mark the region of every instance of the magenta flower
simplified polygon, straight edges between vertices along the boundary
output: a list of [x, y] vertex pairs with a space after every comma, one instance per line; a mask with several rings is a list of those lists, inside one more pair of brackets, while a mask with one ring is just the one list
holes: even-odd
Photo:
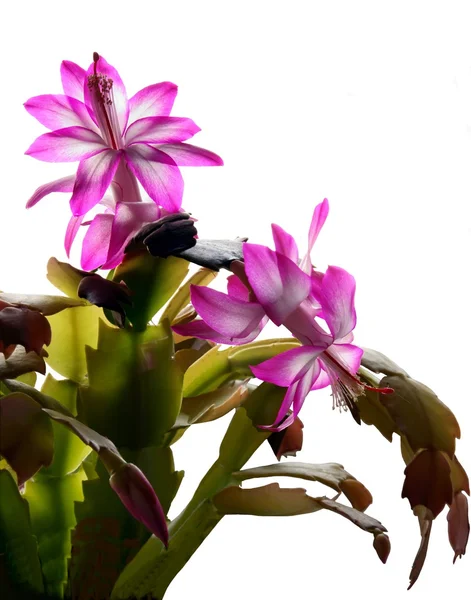
[[[278, 355], [251, 368], [255, 377], [288, 388], [278, 414], [273, 424], [264, 428], [275, 431], [283, 430], [294, 422], [309, 391], [331, 385], [335, 406], [343, 408], [352, 407], [356, 397], [363, 393], [364, 386], [355, 375], [359, 367], [363, 351], [352, 343], [356, 317], [354, 305], [355, 282], [353, 277], [342, 268], [330, 266], [324, 274], [314, 270], [310, 258], [310, 252], [328, 214], [328, 203], [325, 199], [314, 211], [308, 238], [308, 251], [300, 261], [297, 246], [293, 238], [279, 226], [272, 225], [276, 251], [260, 245], [244, 244], [245, 272], [250, 289], [242, 293], [243, 284], [237, 279], [229, 278], [228, 295], [206, 288], [193, 286], [191, 292], [192, 303], [202, 320], [174, 327], [177, 333], [229, 344], [240, 344], [255, 339], [265, 324], [267, 317], [278, 326], [283, 325], [301, 342], [301, 346]], [[320, 325], [319, 318], [325, 322], [328, 332]], [[292, 413], [286, 416], [290, 408]]]
[[190, 118], [169, 117], [177, 92], [177, 86], [168, 82], [155, 84], [140, 90], [128, 101], [125, 87], [117, 70], [95, 52], [93, 62], [86, 71], [71, 61], [64, 61], [61, 66], [61, 73], [64, 95], [43, 95], [32, 98], [25, 103], [25, 108], [40, 122], [53, 131], [37, 138], [25, 153], [47, 162], [79, 162], [76, 175], [51, 182], [39, 188], [28, 202], [26, 207], [31, 207], [48, 193], [59, 191], [68, 191], [73, 183], [70, 205], [74, 216], [84, 215], [100, 201], [111, 184], [119, 190], [124, 202], [135, 202], [141, 200], [137, 179], [155, 203], [172, 212], [180, 210], [184, 183], [178, 166], [206, 166], [221, 165], [222, 161], [215, 153], [184, 143], [200, 130]]

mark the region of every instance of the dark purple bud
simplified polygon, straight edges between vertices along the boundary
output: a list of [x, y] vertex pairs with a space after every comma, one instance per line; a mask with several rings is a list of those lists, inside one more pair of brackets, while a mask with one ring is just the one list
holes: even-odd
[[196, 244], [196, 238], [197, 232], [194, 221], [188, 213], [173, 213], [143, 227], [127, 246], [125, 252], [131, 251], [137, 248], [140, 244], [144, 244], [152, 256], [165, 258], [171, 255], [177, 254], [192, 247]]
[[125, 313], [123, 305], [127, 305], [132, 306], [131, 293], [129, 289], [123, 282], [119, 283], [105, 279], [99, 275], [95, 274], [84, 277], [79, 284], [77, 292], [79, 297], [87, 300], [91, 303], [97, 306], [108, 309], [113, 312], [119, 326], [124, 328], [125, 318]]

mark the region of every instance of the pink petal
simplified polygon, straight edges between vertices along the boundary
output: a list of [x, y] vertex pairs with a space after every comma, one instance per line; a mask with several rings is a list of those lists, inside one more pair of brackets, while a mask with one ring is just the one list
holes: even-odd
[[101, 153], [84, 160], [79, 165], [73, 194], [70, 201], [71, 210], [75, 216], [83, 215], [96, 205], [103, 197], [114, 176], [121, 158], [121, 152], [113, 150], [106, 150]]
[[165, 144], [159, 145], [159, 149], [169, 155], [175, 162], [179, 166], [219, 166], [223, 165], [222, 159], [215, 153], [199, 147], [185, 143], [176, 143], [174, 144]]
[[66, 95], [77, 99], [83, 101], [83, 92], [86, 73], [84, 69], [75, 63], [70, 61], [63, 61], [60, 69], [62, 82], [64, 93]]
[[[112, 89], [113, 103], [117, 114], [121, 135], [124, 131], [128, 121], [129, 109], [129, 105], [125, 86], [117, 70], [111, 65], [101, 56], [100, 57], [96, 66], [98, 74], [106, 75], [112, 82]], [[91, 108], [92, 105], [90, 94], [90, 90], [88, 86], [88, 77], [94, 74], [95, 65], [92, 62], [86, 73], [86, 77], [84, 83], [84, 92], [85, 104]]]
[[356, 374], [360, 366], [363, 354], [363, 350], [357, 346], [350, 344], [335, 344], [329, 347], [329, 354], [333, 355], [351, 374]]
[[270, 318], [276, 325], [280, 325], [299, 305], [309, 294], [311, 285], [310, 278], [304, 273], [287, 257], [264, 246], [245, 243], [243, 247], [246, 273], [251, 286], [258, 300], [262, 305]]
[[84, 218], [83, 214], [82, 216], [75, 217], [77, 216], [72, 216], [68, 224], [65, 237], [64, 246], [66, 251], [67, 257], [69, 257], [72, 244], [81, 225]]
[[249, 301], [249, 291], [239, 278], [235, 275], [230, 275], [227, 279], [227, 291], [229, 296], [238, 300], [245, 301], [245, 302]]
[[173, 326], [172, 329], [177, 333], [184, 336], [192, 337], [212, 341], [216, 343], [230, 345], [239, 345], [248, 343], [254, 340], [259, 334], [265, 325], [268, 319], [265, 317], [251, 333], [245, 337], [237, 338], [222, 335], [210, 327], [203, 320], [197, 320], [186, 324]]
[[[313, 383], [318, 376], [320, 368], [317, 360], [314, 360], [310, 367], [303, 376], [289, 387], [286, 393], [276, 418], [272, 426], [260, 426], [260, 429], [267, 429], [273, 431], [282, 431], [291, 425], [299, 414], [306, 397], [311, 390]], [[285, 417], [290, 407], [292, 412], [286, 419]]]
[[318, 204], [315, 208], [310, 227], [308, 238], [308, 250], [301, 263], [301, 267], [306, 273], [310, 273], [311, 269], [311, 259], [310, 257], [313, 246], [324, 224], [329, 212], [329, 206], [327, 198], [325, 198], [322, 203]]
[[293, 237], [278, 225], [272, 223], [272, 233], [276, 251], [281, 254], [285, 256], [297, 264], [299, 258], [297, 245]]
[[304, 375], [312, 366], [312, 361], [318, 357], [325, 349], [325, 346], [300, 346], [277, 355], [255, 366], [250, 367], [255, 376], [261, 380], [273, 383], [282, 387], [287, 387], [294, 383]]
[[97, 214], [89, 226], [83, 241], [82, 247], [81, 262], [82, 269], [87, 270], [93, 270], [105, 263], [107, 257], [112, 225], [114, 216], [111, 214]]
[[166, 154], [156, 149], [144, 144], [135, 144], [125, 150], [125, 158], [130, 169], [140, 182], [152, 200], [157, 204], [162, 206], [171, 212], [178, 212], [181, 206], [184, 185], [179, 169], [173, 160]]
[[44, 197], [51, 193], [56, 192], [72, 192], [74, 187], [75, 179], [75, 175], [67, 176], [40, 186], [33, 194], [28, 201], [25, 208], [31, 208], [36, 204]]
[[125, 135], [125, 141], [126, 145], [130, 145], [134, 143], [141, 142], [150, 144], [163, 143], [170, 143], [181, 142], [188, 139], [200, 131], [200, 129], [191, 119], [175, 117], [146, 117], [132, 123], [128, 128]]
[[353, 330], [356, 324], [356, 314], [354, 306], [355, 282], [353, 276], [343, 269], [339, 267], [329, 266], [322, 280], [320, 291], [315, 293], [316, 298], [321, 304], [323, 311], [323, 316], [335, 340], [343, 338]]
[[326, 387], [331, 385], [330, 377], [327, 372], [323, 367], [322, 360], [319, 360], [320, 365], [321, 369], [319, 374], [317, 378], [313, 382], [312, 387], [311, 385], [311, 390], [315, 390], [322, 389]]
[[73, 162], [86, 159], [106, 149], [106, 145], [100, 136], [87, 128], [74, 126], [61, 129], [39, 136], [28, 149], [25, 154], [30, 155], [40, 160], [48, 162]]
[[327, 198], [325, 198], [322, 203], [318, 204], [315, 208], [312, 219], [309, 232], [308, 241], [308, 253], [310, 253], [317, 238], [324, 224], [329, 212], [329, 204]]
[[175, 84], [168, 82], [161, 82], [144, 88], [135, 94], [129, 101], [129, 124], [145, 117], [154, 116], [168, 116], [172, 109], [177, 93], [178, 89]]
[[[116, 206], [116, 210], [111, 233], [111, 237], [108, 254], [108, 260], [113, 258], [115, 254], [123, 252], [125, 247], [135, 233], [145, 224], [155, 221], [160, 218], [160, 211], [154, 202], [130, 202], [132, 203], [119, 202]], [[104, 268], [109, 268], [105, 265]]]
[[212, 289], [201, 286], [196, 286], [192, 285], [190, 289], [191, 293], [191, 301], [195, 309], [199, 315], [212, 329], [229, 338], [239, 338], [248, 336], [258, 325], [264, 316], [264, 312], [262, 308], [258, 303], [246, 302], [237, 299]]
[[299, 306], [284, 320], [283, 325], [298, 339], [305, 345], [322, 346], [326, 347], [332, 344], [333, 340], [332, 336], [324, 331], [321, 325], [315, 320], [319, 315], [319, 310], [316, 305], [312, 305], [310, 297], [301, 302]]
[[29, 99], [24, 105], [27, 111], [33, 116], [42, 124], [48, 128], [54, 130], [75, 126], [84, 127], [95, 131], [95, 126], [89, 115], [87, 108], [82, 102], [72, 97], [64, 95], [41, 95]]

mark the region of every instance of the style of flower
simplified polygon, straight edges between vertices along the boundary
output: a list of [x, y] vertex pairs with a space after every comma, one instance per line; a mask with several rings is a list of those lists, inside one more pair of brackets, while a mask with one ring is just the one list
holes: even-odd
[[42, 95], [31, 98], [24, 104], [27, 111], [52, 131], [38, 137], [25, 153], [45, 162], [80, 162], [76, 174], [42, 185], [26, 204], [30, 208], [48, 193], [72, 190], [70, 205], [74, 216], [82, 216], [99, 203], [109, 186], [114, 183], [112, 191], [118, 190], [122, 201], [129, 203], [141, 201], [138, 180], [153, 201], [171, 212], [179, 211], [184, 187], [179, 166], [208, 166], [221, 165], [222, 161], [216, 154], [184, 142], [200, 130], [190, 118], [169, 117], [177, 92], [177, 86], [168, 82], [158, 83], [142, 89], [128, 100], [125, 86], [117, 70], [95, 52], [93, 61], [87, 71], [71, 61], [64, 61], [61, 66], [61, 73], [64, 95]]
[[[255, 376], [264, 381], [288, 388], [274, 423], [263, 428], [278, 432], [291, 425], [299, 413], [309, 391], [331, 385], [334, 405], [344, 409], [350, 408], [355, 417], [355, 399], [364, 392], [364, 384], [356, 377], [363, 351], [352, 343], [356, 317], [354, 305], [355, 279], [341, 267], [329, 266], [325, 274], [314, 270], [310, 257], [311, 251], [328, 214], [328, 203], [326, 199], [315, 208], [309, 232], [307, 254], [300, 260], [297, 246], [292, 236], [276, 225], [272, 226], [276, 251], [254, 244], [244, 243], [244, 262], [247, 287], [237, 278], [229, 277], [228, 295], [207, 288], [192, 286], [191, 299], [195, 309], [202, 320], [173, 327], [178, 334], [205, 338], [216, 342], [237, 345], [256, 339], [268, 318], [278, 326], [283, 325], [301, 342], [300, 346], [280, 354], [251, 368]], [[328, 332], [320, 325], [319, 318], [325, 322]]]

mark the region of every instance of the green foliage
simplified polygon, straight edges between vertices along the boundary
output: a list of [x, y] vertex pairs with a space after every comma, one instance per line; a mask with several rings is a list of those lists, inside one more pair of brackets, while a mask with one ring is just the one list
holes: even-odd
[[[90, 452], [90, 448], [83, 443], [75, 434], [55, 421], [51, 421], [54, 433], [54, 446], [55, 450], [53, 462], [48, 468], [43, 470], [43, 474], [50, 476], [60, 477], [68, 474], [78, 469], [84, 459]], [[76, 415], [76, 403], [78, 387], [76, 383], [70, 380], [56, 380], [52, 375], [48, 374], [43, 384], [41, 391], [45, 394], [52, 397], [58, 401], [73, 414]]]
[[173, 425], [180, 411], [181, 401], [182, 374], [175, 360], [172, 335], [168, 323], [149, 327], [143, 332], [112, 328], [101, 322], [97, 350], [87, 348], [88, 385], [81, 386], [79, 394], [79, 418], [93, 428], [114, 441], [118, 447], [136, 449], [161, 444], [165, 434]]
[[128, 286], [132, 293], [133, 307], [125, 307], [126, 316], [137, 331], [144, 331], [147, 325], [158, 311], [164, 306], [187, 275], [189, 263], [185, 260], [171, 256], [167, 258], [155, 258], [145, 251], [127, 254], [124, 260], [114, 271], [113, 280], [118, 283], [122, 281]]
[[0, 555], [6, 571], [6, 578], [11, 580], [14, 587], [18, 586], [28, 589], [33, 592], [43, 592], [44, 588], [38, 552], [37, 541], [32, 530], [28, 505], [25, 499], [21, 497], [16, 482], [7, 470], [0, 469]]
[[87, 376], [86, 346], [96, 348], [99, 323], [103, 313], [98, 307], [90, 305], [72, 308], [49, 317], [48, 318], [52, 331], [52, 340], [48, 350], [49, 355], [46, 359], [49, 366], [62, 376], [78, 383], [83, 383]]
[[42, 476], [27, 483], [25, 497], [30, 507], [32, 529], [38, 541], [38, 546], [45, 586], [47, 593], [52, 597], [62, 598], [67, 584], [68, 576], [68, 560], [71, 554], [71, 532], [76, 523], [74, 508], [75, 502], [83, 499], [82, 484], [86, 477], [82, 469], [74, 473], [60, 477], [48, 477]]
[[255, 365], [287, 350], [299, 346], [299, 341], [291, 339], [272, 339], [254, 342], [236, 347], [230, 347], [222, 351], [218, 345], [214, 347], [206, 353], [198, 360], [191, 364], [185, 373], [183, 392], [184, 397], [194, 396], [214, 390], [224, 383], [236, 379], [254, 377], [248, 365]]

